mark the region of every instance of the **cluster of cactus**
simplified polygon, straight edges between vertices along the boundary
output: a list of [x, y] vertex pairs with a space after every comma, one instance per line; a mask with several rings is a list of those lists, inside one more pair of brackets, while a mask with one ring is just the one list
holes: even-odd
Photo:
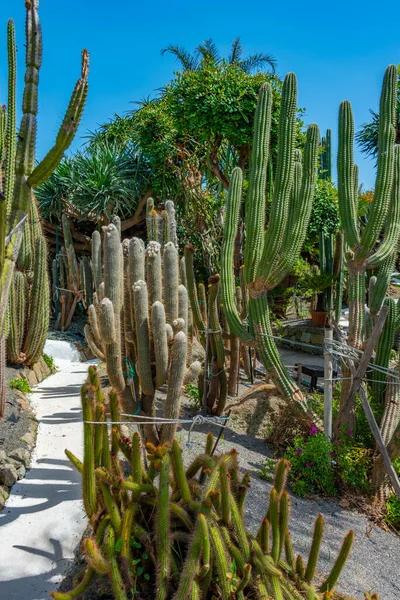
[[304, 162], [302, 151], [295, 149], [296, 129], [297, 84], [295, 75], [290, 73], [284, 79], [278, 130], [278, 154], [267, 228], [266, 223], [266, 181], [268, 164], [271, 159], [269, 149], [272, 106], [272, 90], [268, 83], [264, 84], [260, 91], [255, 117], [251, 165], [245, 211], [246, 239], [244, 257], [244, 280], [249, 293], [248, 304], [249, 332], [244, 325], [236, 305], [233, 265], [234, 246], [238, 225], [242, 192], [242, 170], [236, 167], [232, 172], [226, 211], [221, 266], [224, 312], [232, 332], [248, 345], [255, 346], [258, 355], [272, 381], [286, 398], [304, 404], [303, 395], [284, 367], [272, 335], [267, 295], [293, 268], [305, 238], [311, 211], [316, 180], [319, 142], [319, 129], [314, 123], [308, 127], [304, 152]]
[[[153, 199], [148, 200], [148, 233], [149, 239], [146, 249], [142, 240], [135, 238], [121, 242], [120, 221], [116, 216], [114, 222], [103, 228], [104, 241], [102, 249], [100, 232], [94, 231], [92, 239], [92, 265], [95, 288], [93, 303], [88, 309], [89, 322], [85, 327], [85, 334], [89, 347], [100, 360], [105, 361], [111, 386], [120, 394], [126, 412], [152, 417], [156, 416], [156, 389], [167, 384], [167, 394], [163, 416], [171, 420], [179, 418], [181, 389], [183, 385], [197, 378], [201, 369], [201, 362], [191, 359], [188, 305], [187, 289], [179, 280], [179, 258], [176, 243], [176, 227], [173, 201], [167, 201], [165, 210], [160, 215], [154, 210]], [[142, 427], [147, 440], [158, 443], [173, 437], [176, 427], [171, 423], [161, 432], [153, 422]], [[104, 264], [102, 268], [102, 253]]]
[[53, 261], [53, 297], [58, 298], [61, 305], [61, 309], [57, 317], [56, 327], [64, 331], [68, 329], [71, 323], [78, 302], [82, 302], [83, 306], [87, 308], [92, 304], [93, 298], [93, 280], [91, 263], [89, 258], [85, 256], [78, 261], [75, 251], [68, 218], [64, 213], [62, 219], [63, 235], [65, 244], [58, 256]]
[[[359, 349], [363, 348], [368, 334], [366, 302], [366, 270], [374, 270], [376, 274], [376, 282], [373, 288], [373, 295], [369, 298], [370, 316], [372, 321], [380, 309], [387, 290], [397, 253], [400, 231], [400, 146], [395, 144], [395, 132], [397, 97], [397, 67], [390, 64], [385, 73], [380, 102], [377, 173], [374, 197], [369, 209], [367, 222], [361, 228], [358, 213], [358, 170], [353, 159], [354, 124], [351, 106], [348, 101], [342, 102], [339, 114], [338, 179], [339, 210], [347, 250], [345, 254], [348, 277], [349, 324], [348, 344]], [[348, 395], [350, 382], [343, 381], [339, 418], [336, 425], [338, 432], [345, 426], [355, 430], [355, 400]]]
[[[6, 336], [6, 314], [14, 319], [14, 308], [8, 311], [10, 293], [14, 294], [17, 310], [24, 306], [29, 314], [29, 320], [25, 323], [24, 340], [21, 346], [22, 331], [21, 325], [14, 322], [7, 325], [19, 337], [13, 341], [13, 353], [20, 344], [20, 359], [25, 352], [30, 362], [37, 355], [42, 339], [43, 321], [47, 319], [43, 307], [36, 315], [38, 284], [41, 288], [40, 303], [46, 305], [46, 249], [40, 226], [33, 190], [50, 176], [73, 139], [82, 114], [87, 93], [88, 53], [83, 51], [82, 74], [76, 85], [53, 147], [39, 163], [35, 162], [38, 102], [38, 82], [42, 56], [42, 42], [41, 27], [38, 12], [39, 0], [26, 0], [26, 63], [25, 84], [22, 107], [22, 118], [17, 137], [16, 132], [16, 52], [14, 22], [8, 21], [7, 37], [8, 43], [8, 93], [7, 106], [0, 109], [0, 336], [2, 345]], [[15, 281], [13, 276], [18, 258], [18, 267], [27, 275], [23, 282], [19, 275]], [[31, 297], [26, 296], [26, 282], [30, 287]], [[27, 219], [30, 225], [21, 226]], [[0, 364], [0, 370], [4, 372], [4, 365]], [[23, 286], [25, 299], [21, 297]]]
[[283, 459], [278, 461], [268, 507], [257, 534], [250, 533], [244, 522], [244, 505], [250, 482], [249, 472], [241, 476], [236, 450], [220, 455], [213, 455], [214, 440], [210, 433], [207, 437], [205, 450], [185, 468], [180, 447], [176, 440], [162, 445], [146, 444], [147, 456], [144, 460], [138, 432], [126, 437], [118, 425], [113, 425], [110, 435], [107, 425], [94, 425], [92, 421], [105, 421], [109, 409], [112, 421], [119, 422], [118, 398], [112, 390], [109, 395], [109, 407], [104, 398], [96, 372], [92, 367], [89, 374], [89, 383], [82, 388], [82, 402], [84, 422], [84, 452], [83, 463], [66, 450], [67, 455], [82, 475], [84, 505], [91, 524], [92, 535], [83, 539], [82, 547], [87, 566], [82, 579], [74, 590], [65, 593], [53, 592], [54, 600], [71, 600], [83, 593], [95, 573], [109, 578], [115, 599], [128, 600], [133, 589], [139, 597], [160, 600], [179, 600], [220, 598], [292, 600], [330, 598], [352, 546], [354, 534], [351, 530], [345, 537], [337, 558], [328, 576], [313, 586], [325, 525], [321, 514], [316, 518], [307, 560], [294, 552], [289, 531], [290, 501], [285, 485], [289, 464]]

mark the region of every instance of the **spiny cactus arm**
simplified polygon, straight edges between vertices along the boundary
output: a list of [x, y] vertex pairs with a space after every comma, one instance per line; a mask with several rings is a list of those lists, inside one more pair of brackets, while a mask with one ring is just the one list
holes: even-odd
[[227, 470], [225, 465], [221, 465], [219, 469], [220, 486], [221, 502], [221, 510], [222, 520], [224, 524], [228, 526], [230, 522], [231, 517], [230, 500], [230, 482], [228, 478]]
[[173, 440], [172, 445], [172, 454], [171, 454], [173, 474], [174, 475], [175, 485], [181, 494], [182, 498], [185, 503], [189, 503], [192, 501], [192, 497], [188, 483], [188, 481], [185, 475], [182, 458], [182, 453], [181, 449], [177, 440]]
[[[100, 488], [102, 493], [104, 502], [106, 509], [111, 521], [113, 529], [118, 536], [120, 535], [122, 522], [120, 513], [118, 505], [111, 491], [109, 483], [102, 480], [100, 476], [102, 470], [98, 468], [93, 472], [98, 475]], [[109, 473], [107, 472], [105, 477], [109, 477]]]
[[86, 341], [89, 347], [92, 352], [100, 361], [105, 362], [106, 358], [101, 348], [97, 346], [96, 341], [94, 337], [92, 328], [87, 323], [84, 327], [84, 333]]
[[230, 591], [228, 583], [227, 574], [229, 570], [225, 547], [219, 528], [216, 523], [213, 521], [209, 523], [209, 529], [215, 560], [216, 571], [217, 571], [222, 600], [229, 600], [230, 596]]
[[145, 281], [138, 280], [133, 286], [133, 291], [136, 335], [137, 339], [137, 369], [143, 393], [149, 396], [153, 395], [154, 389], [151, 370], [150, 351], [149, 323], [148, 314], [148, 307], [147, 286]]
[[372, 298], [369, 299], [370, 316], [375, 316], [379, 311], [383, 303], [387, 292], [388, 286], [390, 283], [398, 253], [398, 245], [396, 245], [393, 250], [392, 254], [382, 263], [378, 267], [376, 279], [376, 283], [373, 290]]
[[128, 600], [122, 578], [119, 569], [116, 555], [115, 550], [115, 533], [112, 527], [109, 525], [107, 528], [107, 537], [106, 546], [107, 558], [111, 565], [110, 573], [110, 577], [112, 585], [113, 592], [116, 600]]
[[178, 252], [173, 242], [171, 241], [166, 244], [164, 248], [164, 300], [166, 320], [171, 326], [178, 317], [178, 298], [179, 276], [179, 263]]
[[154, 224], [153, 220], [154, 212], [157, 214], [155, 210], [154, 199], [150, 197], [147, 199], [146, 206], [146, 218], [147, 240], [148, 242], [153, 241], [158, 241], [158, 234], [157, 229], [154, 229]]
[[354, 122], [351, 105], [348, 101], [343, 101], [340, 106], [339, 115], [338, 140], [338, 156], [337, 160], [338, 174], [338, 195], [339, 209], [341, 221], [344, 231], [346, 242], [350, 248], [356, 248], [359, 244], [358, 221], [358, 216], [355, 210], [355, 206], [353, 176], [353, 164]]
[[318, 561], [322, 539], [325, 527], [324, 517], [320, 514], [319, 514], [316, 519], [314, 527], [313, 537], [308, 559], [307, 566], [305, 573], [305, 580], [307, 583], [311, 583], [315, 573]]
[[[240, 287], [241, 293], [240, 291], [241, 309], [239, 319], [242, 320], [246, 319], [248, 314], [248, 292], [245, 281], [244, 274], [244, 265], [242, 265], [239, 272]], [[238, 300], [239, 293], [235, 299]]]
[[178, 248], [177, 231], [177, 226], [175, 212], [175, 206], [173, 200], [167, 200], [165, 203], [165, 210], [168, 216], [167, 222], [168, 226], [168, 241], [173, 243], [177, 249]]
[[194, 322], [199, 332], [203, 333], [206, 329], [206, 325], [203, 321], [198, 301], [193, 265], [194, 247], [186, 244], [184, 252], [188, 293], [193, 315]]
[[160, 473], [157, 510], [156, 529], [157, 561], [158, 566], [157, 570], [156, 593], [156, 600], [166, 600], [168, 592], [168, 584], [170, 572], [171, 552], [170, 531], [169, 492], [170, 455], [168, 451], [162, 458], [160, 468]]
[[[245, 278], [247, 284], [254, 280], [264, 245], [265, 205], [265, 199], [266, 177], [268, 161], [272, 108], [272, 89], [269, 83], [261, 85], [256, 110], [254, 123], [252, 153], [248, 193], [246, 204], [246, 229], [248, 241], [246, 244], [244, 256]], [[232, 220], [235, 229], [232, 234], [234, 240], [236, 235], [238, 219]], [[235, 209], [239, 212], [239, 206]], [[232, 269], [232, 261], [230, 265]]]
[[55, 600], [74, 600], [82, 595], [87, 588], [91, 582], [95, 573], [94, 569], [88, 566], [85, 570], [84, 575], [80, 582], [73, 589], [68, 592], [53, 592], [49, 595]]
[[398, 246], [400, 235], [400, 145], [395, 145], [394, 168], [394, 174], [391, 197], [387, 215], [384, 237], [383, 241], [376, 252], [368, 259], [369, 266], [377, 266], [389, 258], [393, 253], [393, 249]]
[[14, 272], [13, 282], [10, 290], [8, 315], [9, 323], [9, 331], [6, 342], [8, 360], [12, 363], [18, 363], [22, 357], [25, 361], [25, 355], [21, 356], [21, 352], [25, 331], [27, 312], [27, 300], [29, 296], [29, 288], [26, 277], [21, 271]]
[[178, 318], [183, 319], [184, 323], [184, 327], [183, 331], [187, 334], [188, 332], [188, 321], [189, 301], [187, 289], [183, 284], [180, 284], [178, 288]]
[[105, 575], [109, 573], [111, 569], [111, 564], [103, 557], [100, 549], [97, 545], [95, 541], [90, 538], [85, 538], [82, 543], [85, 558], [90, 567], [92, 567], [95, 571], [101, 575]]
[[358, 165], [354, 163], [353, 166], [353, 193], [354, 209], [355, 215], [358, 215], [359, 195], [359, 172]]
[[[223, 243], [221, 255], [221, 269], [222, 291], [223, 302], [225, 315], [232, 333], [237, 336], [245, 343], [254, 342], [253, 338], [243, 325], [237, 309], [235, 298], [235, 285], [233, 269], [234, 246], [238, 224], [242, 190], [242, 173], [241, 168], [237, 167], [232, 171], [226, 209], [224, 228]], [[265, 182], [262, 178], [261, 169], [265, 159], [260, 159], [260, 166], [254, 165], [253, 179], [257, 182], [259, 179]], [[245, 298], [247, 298], [247, 290], [244, 283], [247, 271], [243, 269], [241, 275], [245, 292]], [[260, 144], [261, 148], [259, 152], [267, 153], [267, 149], [264, 147], [266, 143], [265, 139], [261, 139]], [[257, 232], [256, 225], [252, 218], [251, 225]], [[263, 97], [262, 105], [268, 99]], [[251, 255], [251, 259], [255, 261], [255, 256]], [[261, 91], [259, 101], [261, 107]], [[257, 209], [256, 203], [253, 207]], [[264, 135], [270, 135], [266, 133]]]
[[97, 294], [101, 284], [103, 280], [102, 271], [101, 246], [101, 237], [99, 231], [95, 230], [92, 235], [91, 244], [92, 265], [95, 288]]
[[270, 524], [269, 520], [265, 517], [262, 521], [259, 530], [257, 534], [257, 539], [260, 545], [263, 552], [268, 554], [270, 551], [270, 545], [269, 541], [270, 535]]
[[[312, 208], [316, 180], [318, 151], [319, 129], [316, 124], [311, 124], [307, 131], [307, 136], [304, 154], [304, 165], [302, 169], [301, 189], [297, 180], [300, 175], [300, 171], [299, 167], [295, 170], [294, 179], [294, 188], [292, 192], [290, 207], [290, 216], [281, 255], [276, 263], [270, 270], [270, 274], [268, 277], [268, 289], [275, 287], [293, 268], [303, 245], [307, 231]], [[262, 273], [261, 264], [260, 262], [260, 273]]]
[[83, 476], [82, 480], [83, 488], [83, 499], [86, 512], [89, 518], [96, 512], [97, 508], [96, 482], [95, 477], [94, 439], [94, 425], [90, 422], [94, 420], [92, 402], [88, 393], [88, 386], [82, 386], [81, 391], [81, 398], [84, 427], [84, 446], [83, 469]]
[[198, 285], [198, 301], [202, 318], [204, 323], [208, 323], [207, 316], [207, 300], [206, 289], [204, 283], [200, 282]]
[[23, 351], [25, 353], [27, 364], [34, 364], [41, 357], [46, 340], [49, 322], [49, 312], [50, 295], [47, 265], [47, 253], [46, 242], [43, 236], [37, 238], [35, 247], [34, 268], [30, 305], [30, 310], [28, 328], [26, 333]]
[[114, 344], [117, 340], [117, 335], [115, 323], [114, 306], [109, 298], [103, 298], [100, 303], [99, 307], [98, 318], [99, 332], [102, 343], [106, 346], [110, 344]]
[[165, 325], [166, 325], [164, 305], [160, 302], [156, 302], [152, 305], [151, 314], [151, 321], [153, 336], [154, 350], [156, 365], [155, 387], [157, 388], [163, 386], [167, 379], [168, 369], [168, 343]]
[[149, 304], [151, 305], [157, 301], [162, 302], [162, 268], [161, 247], [159, 243], [155, 241], [149, 242], [145, 252], [146, 258], [146, 278], [149, 296]]
[[82, 474], [83, 472], [83, 464], [73, 453], [66, 449], [65, 453], [67, 457], [78, 472]]
[[86, 49], [82, 51], [81, 77], [77, 82], [71, 97], [70, 102], [62, 122], [53, 147], [36, 167], [28, 178], [28, 186], [35, 188], [48, 179], [60, 162], [65, 152], [69, 147], [73, 140], [79, 125], [83, 112], [88, 91], [89, 54]]
[[[384, 301], [384, 305], [388, 306], [388, 313], [384, 324], [383, 329], [376, 346], [375, 364], [385, 368], [389, 367], [390, 354], [394, 344], [394, 340], [398, 329], [397, 326], [397, 308], [393, 298], [386, 298]], [[371, 386], [374, 399], [377, 403], [377, 406], [383, 406], [386, 386], [386, 375], [374, 369], [371, 378], [374, 380]]]
[[95, 306], [92, 303], [88, 308], [88, 317], [89, 325], [91, 329], [94, 340], [96, 344], [99, 348], [102, 348], [103, 343], [101, 338], [98, 321], [97, 314]]
[[207, 530], [207, 523], [203, 515], [199, 513], [191, 542], [190, 542], [183, 568], [179, 581], [179, 586], [172, 600], [187, 600], [189, 594], [198, 570], [203, 542], [203, 528], [199, 521], [204, 520], [204, 526]]
[[[229, 495], [229, 505], [231, 514], [231, 518], [238, 543], [240, 551], [241, 551], [246, 562], [250, 557], [250, 546], [242, 515], [241, 515], [239, 510], [235, 499], [231, 492]], [[222, 467], [225, 465], [221, 465]]]
[[[174, 338], [171, 353], [171, 361], [168, 382], [167, 396], [165, 403], [165, 418], [172, 419], [179, 419], [181, 390], [186, 367], [186, 361], [187, 339], [183, 331], [179, 331]], [[171, 442], [175, 436], [177, 425], [172, 423], [163, 425], [161, 435], [161, 439], [162, 443]]]
[[384, 223], [386, 216], [392, 189], [394, 170], [395, 132], [398, 80], [397, 65], [389, 65], [385, 71], [380, 102], [380, 109], [378, 139], [378, 154], [377, 175], [375, 187], [374, 198], [369, 211], [368, 220], [360, 240], [360, 249], [357, 255], [358, 258], [366, 258], [372, 250], [375, 244]]
[[252, 568], [250, 564], [245, 564], [243, 571], [243, 575], [241, 580], [236, 589], [236, 593], [242, 592], [247, 586], [250, 583]]
[[289, 496], [285, 489], [280, 497], [279, 506], [279, 542], [278, 559], [278, 563], [281, 558], [282, 552], [284, 545], [286, 533], [288, 529], [290, 507], [289, 502]]
[[[296, 134], [297, 88], [297, 81], [294, 73], [288, 73], [285, 78], [283, 83], [278, 132], [278, 155], [273, 198], [270, 209], [269, 225], [266, 233], [262, 256], [257, 269], [257, 277], [262, 274], [267, 276], [268, 270], [281, 250], [289, 212], [289, 200], [293, 182], [294, 166], [294, 153]], [[257, 193], [265, 195], [265, 190], [260, 188]]]
[[270, 500], [269, 511], [271, 524], [272, 534], [272, 548], [271, 555], [273, 559], [275, 564], [279, 561], [279, 550], [281, 546], [280, 542], [279, 521], [279, 517], [278, 496], [276, 490], [273, 488], [270, 493]]
[[354, 532], [350, 531], [345, 537], [340, 551], [338, 556], [327, 579], [323, 582], [319, 590], [321, 593], [332, 590], [336, 584], [339, 578], [340, 574], [349, 555], [353, 544], [354, 538]]
[[[5, 187], [5, 196], [7, 204], [11, 205], [13, 194], [15, 177], [14, 168], [16, 149], [16, 78], [17, 74], [16, 61], [16, 51], [15, 32], [14, 21], [10, 19], [7, 25], [7, 39], [8, 61], [8, 87], [7, 110], [6, 149], [5, 147], [5, 172], [6, 176]], [[1, 250], [4, 250], [4, 242]], [[4, 222], [6, 221], [5, 214], [4, 215]]]

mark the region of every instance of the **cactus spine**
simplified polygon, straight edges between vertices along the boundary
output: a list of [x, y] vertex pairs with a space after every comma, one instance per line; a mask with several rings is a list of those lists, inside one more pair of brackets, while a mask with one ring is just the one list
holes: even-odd
[[[207, 600], [212, 597], [251, 599], [269, 597], [296, 600], [307, 596], [322, 600], [323, 592], [312, 587], [324, 525], [322, 515], [317, 517], [307, 568], [302, 558], [297, 558], [299, 566], [295, 574], [290, 556], [281, 556], [283, 546], [278, 540], [289, 538], [289, 498], [283, 487], [289, 464], [283, 460], [278, 463], [274, 488], [266, 513], [271, 515], [274, 532], [273, 549], [260, 545], [246, 527], [236, 502], [240, 489], [239, 465], [234, 451], [218, 456], [200, 455], [184, 470], [179, 442], [157, 446], [147, 443], [148, 468], [142, 464], [139, 438], [136, 432], [132, 438], [118, 438], [119, 450], [132, 453], [131, 473], [121, 477], [109, 472], [102, 462], [95, 470], [82, 469], [84, 496], [88, 495], [94, 477], [103, 494], [96, 497], [99, 508], [91, 517], [92, 534], [84, 540], [83, 551], [88, 565], [98, 573], [109, 578], [116, 598], [127, 598], [133, 582], [140, 595], [169, 600], [187, 600], [193, 597], [193, 588], [199, 600]], [[351, 531], [346, 538], [338, 558], [322, 587], [331, 592], [351, 547], [353, 536]], [[86, 411], [85, 420], [95, 411], [98, 394], [98, 380], [92, 367], [90, 391], [85, 387], [82, 397]], [[93, 427], [108, 429], [105, 425], [90, 426], [84, 424], [85, 448], [93, 448]], [[202, 467], [207, 465], [207, 484], [201, 486]], [[214, 445], [209, 433], [206, 451]], [[137, 575], [139, 563], [146, 578]], [[125, 490], [134, 490], [130, 496], [123, 496]], [[53, 593], [54, 598], [73, 598]], [[120, 551], [114, 543], [121, 538]], [[157, 473], [158, 484], [152, 482]]]
[[[288, 74], [284, 81], [278, 135], [278, 157], [276, 177], [268, 227], [265, 233], [265, 189], [268, 160], [272, 102], [272, 91], [269, 84], [264, 84], [260, 91], [255, 118], [252, 156], [246, 210], [246, 243], [244, 257], [244, 279], [249, 292], [248, 308], [251, 331], [247, 331], [243, 325], [236, 307], [233, 280], [233, 251], [242, 193], [242, 174], [240, 168], [235, 168], [232, 173], [226, 211], [221, 267], [224, 309], [231, 331], [249, 345], [256, 346], [261, 361], [265, 367], [269, 376], [287, 399], [303, 402], [303, 396], [284, 368], [272, 336], [267, 297], [268, 291], [274, 288], [292, 268], [299, 253], [305, 236], [311, 211], [316, 175], [319, 137], [318, 127], [313, 124], [308, 128], [303, 165], [294, 166], [299, 160], [299, 152], [294, 149], [296, 121], [297, 82], [294, 74]], [[293, 188], [299, 192], [292, 193]]]
[[[379, 148], [377, 173], [374, 197], [369, 210], [368, 222], [360, 232], [358, 216], [358, 193], [357, 168], [353, 160], [354, 123], [351, 106], [348, 101], [342, 102], [339, 113], [338, 178], [339, 210], [345, 239], [348, 249], [346, 256], [346, 265], [348, 270], [349, 326], [348, 345], [362, 349], [366, 337], [365, 280], [367, 267], [377, 269], [379, 282], [376, 286], [370, 306], [372, 318], [379, 311], [389, 282], [390, 272], [399, 238], [400, 198], [400, 147], [394, 144], [395, 126], [395, 111], [397, 99], [397, 67], [391, 64], [386, 70], [383, 82], [380, 104], [378, 143]], [[344, 426], [355, 429], [355, 400], [348, 402], [349, 382], [342, 387], [339, 417], [336, 424], [337, 432]], [[376, 250], [376, 243], [384, 225], [383, 239]]]

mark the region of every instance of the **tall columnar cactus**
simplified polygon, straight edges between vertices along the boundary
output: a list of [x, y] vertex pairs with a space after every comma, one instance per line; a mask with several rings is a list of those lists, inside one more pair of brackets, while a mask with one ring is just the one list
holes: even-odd
[[[346, 264], [348, 271], [349, 326], [348, 345], [362, 349], [366, 339], [366, 295], [365, 282], [367, 269], [376, 269], [378, 274], [373, 296], [370, 300], [370, 308], [372, 318], [379, 311], [385, 296], [395, 258], [400, 232], [400, 146], [395, 145], [395, 117], [397, 98], [397, 67], [391, 64], [386, 70], [381, 93], [378, 140], [378, 164], [374, 197], [369, 209], [367, 224], [361, 229], [358, 214], [358, 184], [357, 169], [353, 157], [354, 124], [351, 106], [348, 101], [342, 102], [339, 113], [338, 178], [339, 209], [345, 239], [348, 249], [346, 256]], [[355, 429], [355, 400], [348, 401], [349, 383], [343, 382], [340, 411], [336, 426], [339, 430], [344, 426]]]
[[[141, 597], [163, 600], [208, 600], [212, 598], [250, 600], [265, 598], [296, 600], [303, 598], [326, 600], [331, 596], [352, 546], [354, 535], [352, 530], [346, 535], [336, 560], [326, 578], [315, 577], [325, 524], [322, 515], [317, 516], [313, 527], [310, 522], [311, 541], [308, 556], [295, 559], [289, 529], [290, 498], [284, 488], [289, 465], [284, 459], [277, 463], [274, 484], [258, 534], [251, 534], [244, 523], [244, 505], [250, 479], [249, 474], [241, 475], [236, 450], [212, 457], [213, 436], [208, 434], [205, 452], [184, 465], [182, 450], [177, 441], [159, 446], [147, 442], [147, 465], [143, 465], [139, 435], [135, 432], [131, 438], [122, 437], [115, 426], [109, 442], [107, 424], [93, 425], [85, 422], [83, 464], [67, 450], [67, 456], [82, 474], [84, 505], [90, 519], [91, 531], [81, 544], [87, 565], [78, 587], [66, 593], [52, 592], [54, 600], [70, 600], [86, 589], [94, 572], [110, 580], [115, 598], [127, 600], [133, 587]], [[95, 372], [91, 372], [89, 386], [83, 386], [82, 399], [85, 421], [92, 421], [99, 400], [104, 407], [108, 401], [103, 398]], [[116, 465], [110, 470], [104, 460], [113, 448], [114, 439], [117, 443], [115, 449], [124, 455], [124, 477]], [[96, 463], [96, 432], [100, 428], [106, 434], [98, 438], [102, 443], [100, 461]]]
[[[42, 37], [38, 10], [39, 0], [29, 0], [25, 2], [26, 12], [26, 62], [25, 85], [22, 106], [22, 118], [18, 133], [18, 140], [16, 145], [16, 58], [14, 25], [12, 19], [8, 23], [7, 31], [8, 47], [8, 97], [6, 110], [2, 109], [0, 113], [0, 338], [4, 336], [5, 319], [16, 263], [18, 258], [18, 269], [29, 273], [33, 270], [36, 276], [29, 275], [29, 285], [40, 285], [43, 293], [41, 316], [45, 311], [48, 320], [48, 294], [45, 289], [48, 285], [46, 270], [42, 266], [45, 249], [44, 240], [37, 243], [37, 238], [41, 236], [41, 231], [36, 204], [33, 195], [33, 190], [50, 176], [72, 141], [81, 117], [87, 93], [88, 57], [87, 51], [83, 51], [82, 74], [76, 85], [69, 105], [53, 147], [43, 160], [36, 164], [35, 157], [38, 103], [38, 83], [42, 57]], [[26, 356], [29, 363], [38, 353], [38, 341], [43, 323], [39, 317], [26, 328], [33, 337], [26, 341], [25, 348], [31, 355]], [[33, 316], [36, 312], [36, 295], [32, 286], [30, 292], [28, 314]], [[27, 218], [29, 225], [25, 225], [23, 237], [23, 223]], [[35, 247], [38, 247], [40, 258], [36, 257]], [[41, 279], [38, 283], [35, 279], [40, 274]]]
[[[99, 233], [95, 232], [92, 239], [92, 261], [96, 291], [93, 304], [88, 308], [89, 323], [85, 327], [86, 340], [96, 356], [105, 361], [110, 382], [120, 397], [126, 411], [154, 418], [156, 414], [155, 396], [157, 388], [167, 385], [167, 396], [165, 404], [165, 416], [176, 420], [179, 416], [181, 390], [184, 379], [187, 384], [189, 375], [199, 373], [198, 362], [188, 362], [187, 341], [188, 302], [186, 289], [179, 281], [179, 262], [178, 251], [173, 241], [167, 241], [163, 246], [156, 240], [150, 239], [145, 250], [142, 240], [135, 238], [121, 242], [117, 218], [113, 223], [104, 228], [104, 244], [101, 250]], [[143, 427], [145, 438], [155, 443], [173, 439], [176, 426], [169, 424], [159, 428], [151, 422]], [[160, 217], [151, 198], [148, 203], [148, 223], [152, 233], [158, 236]], [[164, 222], [167, 226], [168, 236], [164, 230], [164, 240], [176, 239], [173, 214], [173, 207], [169, 200], [168, 210], [169, 220]], [[104, 258], [101, 269], [101, 253]]]
[[251, 167], [246, 204], [246, 243], [244, 257], [244, 279], [249, 292], [248, 306], [250, 333], [244, 326], [236, 307], [233, 271], [233, 254], [242, 194], [242, 171], [237, 167], [232, 172], [226, 211], [224, 238], [221, 261], [224, 309], [231, 331], [249, 345], [255, 347], [268, 375], [287, 399], [303, 402], [303, 396], [283, 365], [272, 336], [267, 295], [290, 271], [294, 265], [304, 240], [311, 211], [316, 178], [319, 137], [318, 127], [313, 123], [308, 128], [303, 160], [299, 151], [295, 150], [297, 85], [295, 74], [290, 73], [286, 76], [283, 87], [278, 134], [278, 155], [273, 197], [270, 207], [268, 226], [265, 230], [266, 200], [266, 176], [269, 157], [269, 146], [272, 106], [272, 91], [269, 84], [264, 84], [260, 91], [255, 118]]

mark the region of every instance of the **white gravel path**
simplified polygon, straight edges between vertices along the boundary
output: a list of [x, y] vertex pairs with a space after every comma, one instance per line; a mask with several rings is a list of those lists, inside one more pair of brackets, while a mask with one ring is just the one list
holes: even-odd
[[15, 485], [3, 511], [0, 515], [0, 600], [48, 600], [50, 591], [56, 590], [73, 558], [74, 551], [86, 527], [86, 519], [81, 498], [80, 476], [71, 467], [64, 453], [66, 447], [81, 457], [83, 441], [80, 402], [80, 387], [87, 375], [88, 364], [79, 363], [79, 353], [68, 341], [47, 341], [45, 352], [54, 357], [59, 370], [36, 387], [31, 397], [32, 406], [39, 422], [37, 442], [32, 458], [31, 467], [26, 476]]

